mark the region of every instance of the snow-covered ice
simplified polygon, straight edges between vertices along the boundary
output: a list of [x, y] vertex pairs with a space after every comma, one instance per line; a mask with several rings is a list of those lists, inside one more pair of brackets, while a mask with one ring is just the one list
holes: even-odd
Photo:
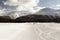
[[60, 23], [0, 23], [0, 40], [60, 40]]

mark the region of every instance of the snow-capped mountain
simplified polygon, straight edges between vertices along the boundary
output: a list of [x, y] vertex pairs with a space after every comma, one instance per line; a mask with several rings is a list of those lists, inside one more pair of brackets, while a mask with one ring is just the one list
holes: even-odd
[[60, 16], [60, 10], [53, 9], [49, 8], [45, 8], [43, 9], [42, 9], [36, 13], [34, 14], [40, 15], [38, 14], [43, 15], [49, 15], [56, 16]]

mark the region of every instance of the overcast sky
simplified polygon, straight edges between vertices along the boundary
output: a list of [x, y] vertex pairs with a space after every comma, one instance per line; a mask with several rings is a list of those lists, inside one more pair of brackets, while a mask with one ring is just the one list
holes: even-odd
[[[13, 11], [13, 10], [21, 11], [19, 9], [21, 9], [21, 10], [24, 9], [24, 10], [28, 10], [28, 11], [33, 13], [40, 9], [39, 8], [37, 10], [33, 10], [36, 9], [38, 7], [42, 8], [42, 7], [50, 7], [50, 8], [60, 9], [60, 0], [39, 0], [39, 2], [38, 3], [36, 2], [34, 3], [34, 0], [32, 1], [32, 3], [29, 4], [27, 2], [28, 6], [26, 6], [26, 5], [23, 7], [24, 6], [18, 5], [18, 7], [16, 6], [18, 2], [16, 2], [16, 0], [13, 0], [13, 1], [11, 0], [11, 1], [8, 1], [8, 0], [0, 0], [0, 11], [1, 11], [1, 13], [5, 13], [5, 11], [4, 11], [5, 9], [9, 11]], [[13, 1], [15, 2], [15, 4], [13, 4]], [[38, 4], [36, 6], [34, 4]], [[34, 6], [35, 8], [33, 8]], [[6, 3], [4, 4], [4, 3]], [[38, 6], [36, 7], [36, 6]], [[24, 7], [26, 7], [24, 8]], [[1, 8], [3, 8], [1, 9]], [[14, 9], [12, 10], [12, 9]], [[36, 1], [36, 0], [35, 0]], [[19, 3], [20, 3], [20, 2]], [[25, 3], [24, 3], [25, 4]], [[3, 10], [2, 10], [3, 9]], [[2, 11], [1, 10], [2, 10]]]
[[[60, 4], [60, 0], [40, 0], [39, 6], [48, 7], [52, 6], [53, 5], [59, 5]], [[0, 0], [0, 6], [3, 6], [5, 4], [1, 3], [5, 0]]]

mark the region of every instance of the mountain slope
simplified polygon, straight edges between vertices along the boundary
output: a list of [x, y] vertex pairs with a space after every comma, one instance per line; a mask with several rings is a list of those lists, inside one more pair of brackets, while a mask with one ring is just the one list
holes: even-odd
[[34, 14], [41, 15], [49, 15], [56, 16], [60, 16], [60, 10], [57, 10], [49, 8], [45, 8], [43, 9], [42, 9], [36, 13]]

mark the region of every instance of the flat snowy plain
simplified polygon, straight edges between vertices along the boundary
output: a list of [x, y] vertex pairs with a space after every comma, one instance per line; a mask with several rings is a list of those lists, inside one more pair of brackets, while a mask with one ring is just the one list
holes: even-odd
[[0, 40], [60, 40], [60, 23], [0, 23]]

